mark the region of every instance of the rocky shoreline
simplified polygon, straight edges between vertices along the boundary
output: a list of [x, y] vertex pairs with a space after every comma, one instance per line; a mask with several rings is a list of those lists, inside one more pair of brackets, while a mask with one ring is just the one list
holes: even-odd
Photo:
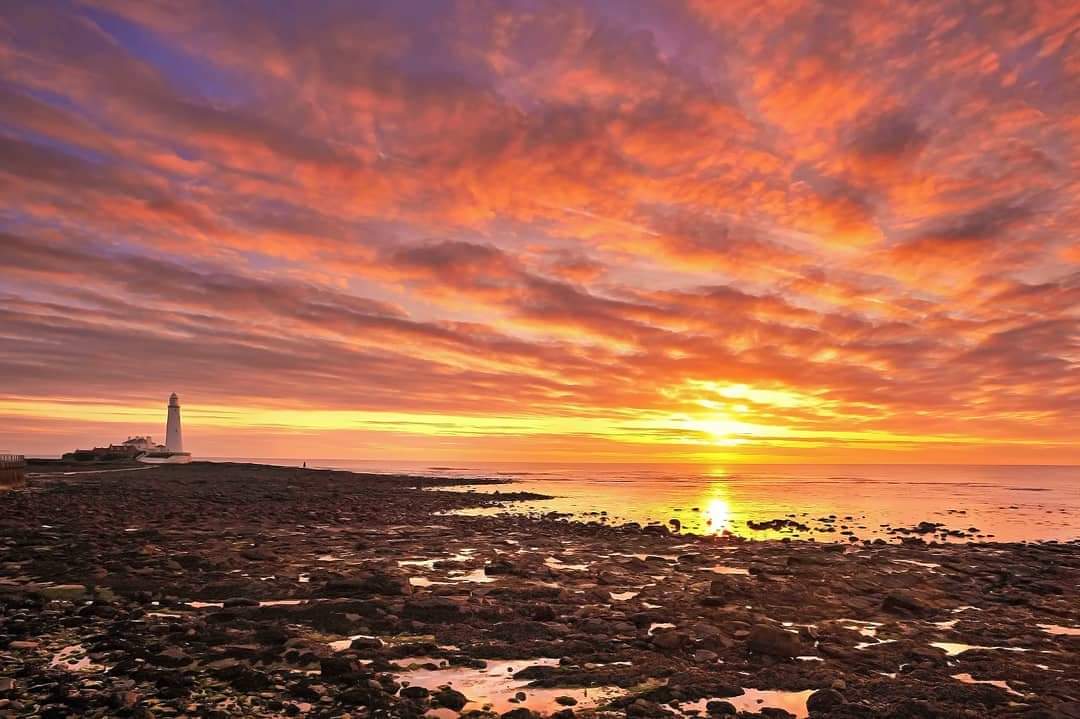
[[483, 492], [439, 491], [452, 481], [261, 466], [198, 463], [125, 472], [39, 477], [27, 488], [0, 494], [0, 717], [278, 717], [637, 716], [887, 717], [898, 719], [949, 717], [1080, 717], [1080, 543], [927, 543], [911, 536], [901, 543], [772, 541], [686, 536], [663, 527], [611, 526], [550, 518], [455, 516], [448, 511], [536, 497], [497, 486]]

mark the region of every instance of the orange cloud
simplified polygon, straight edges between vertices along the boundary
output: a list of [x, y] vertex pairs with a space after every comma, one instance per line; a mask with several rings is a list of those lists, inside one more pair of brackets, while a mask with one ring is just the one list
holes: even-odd
[[[552, 3], [540, 10], [513, 3], [341, 3], [289, 16], [239, 3], [164, 4], [85, 0], [22, 4], [0, 20], [0, 244], [5, 266], [0, 288], [0, 363], [22, 430], [0, 436], [65, 450], [82, 427], [109, 428], [109, 406], [146, 404], [164, 386], [240, 408], [258, 432], [208, 423], [207, 443], [238, 430], [251, 442], [338, 442], [480, 456], [489, 449], [613, 457], [703, 455], [722, 445], [727, 458], [874, 458], [935, 458], [945, 437], [969, 454], [992, 445], [994, 462], [1042, 445], [1047, 459], [1075, 457], [1066, 444], [1077, 432], [1077, 294], [1080, 140], [1076, 15], [1055, 1], [981, 7], [954, 0], [905, 6], [808, 2]], [[48, 415], [65, 402], [94, 406], [94, 418]]]

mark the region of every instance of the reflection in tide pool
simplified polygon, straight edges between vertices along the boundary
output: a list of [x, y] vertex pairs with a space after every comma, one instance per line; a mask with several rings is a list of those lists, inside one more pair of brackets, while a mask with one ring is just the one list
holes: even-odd
[[751, 688], [745, 688], [743, 694], [733, 697], [724, 697], [716, 700], [710, 699], [703, 699], [696, 702], [681, 704], [679, 710], [685, 717], [688, 711], [693, 711], [700, 715], [707, 715], [707, 706], [710, 701], [720, 701], [732, 704], [738, 712], [745, 712], [756, 713], [766, 708], [781, 709], [787, 711], [798, 719], [806, 719], [809, 715], [807, 708], [807, 700], [814, 690], [796, 691], [762, 690]]
[[[404, 684], [420, 686], [432, 691], [444, 686], [449, 686], [466, 695], [468, 702], [460, 714], [486, 709], [500, 714], [522, 707], [546, 715], [566, 707], [561, 700], [572, 699], [576, 709], [587, 709], [604, 703], [621, 694], [622, 690], [614, 687], [564, 688], [549, 688], [529, 687], [527, 680], [515, 679], [516, 673], [530, 666], [556, 666], [559, 661], [545, 657], [527, 660], [511, 660], [489, 661], [484, 669], [445, 667], [437, 669], [419, 669], [402, 673], [397, 678]], [[448, 709], [432, 709], [426, 716], [456, 719], [459, 713]]]

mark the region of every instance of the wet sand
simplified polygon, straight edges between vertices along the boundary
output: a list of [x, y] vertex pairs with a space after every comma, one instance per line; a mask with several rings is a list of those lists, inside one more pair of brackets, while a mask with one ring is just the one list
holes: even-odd
[[580, 716], [957, 717], [1080, 717], [1080, 543], [926, 543], [938, 533], [906, 534], [895, 542], [744, 541], [736, 537], [689, 537], [665, 528], [572, 522], [560, 517], [460, 516], [452, 511], [536, 499], [510, 485], [481, 486], [475, 493], [437, 489], [456, 480], [417, 479], [262, 466], [194, 463], [139, 471], [31, 478], [30, 488], [0, 494], [0, 716], [92, 717], [367, 716]]

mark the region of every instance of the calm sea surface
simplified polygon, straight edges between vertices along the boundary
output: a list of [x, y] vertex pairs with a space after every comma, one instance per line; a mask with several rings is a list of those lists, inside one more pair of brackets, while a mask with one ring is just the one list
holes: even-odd
[[[902, 465], [732, 465], [497, 463], [434, 465], [430, 463], [307, 459], [308, 466], [380, 473], [406, 473], [443, 476], [514, 479], [514, 489], [553, 495], [555, 499], [514, 504], [513, 511], [523, 513], [565, 512], [584, 520], [604, 518], [611, 523], [679, 521], [684, 530], [702, 533], [730, 532], [753, 538], [796, 536], [824, 541], [846, 540], [849, 532], [861, 539], [889, 536], [888, 527], [908, 527], [930, 521], [997, 541], [1080, 539], [1080, 466]], [[746, 522], [790, 518], [808, 529], [752, 530]], [[299, 466], [303, 460], [228, 458], [232, 460]], [[494, 492], [493, 486], [477, 486], [474, 491]], [[493, 510], [476, 510], [469, 513], [487, 513]]]

